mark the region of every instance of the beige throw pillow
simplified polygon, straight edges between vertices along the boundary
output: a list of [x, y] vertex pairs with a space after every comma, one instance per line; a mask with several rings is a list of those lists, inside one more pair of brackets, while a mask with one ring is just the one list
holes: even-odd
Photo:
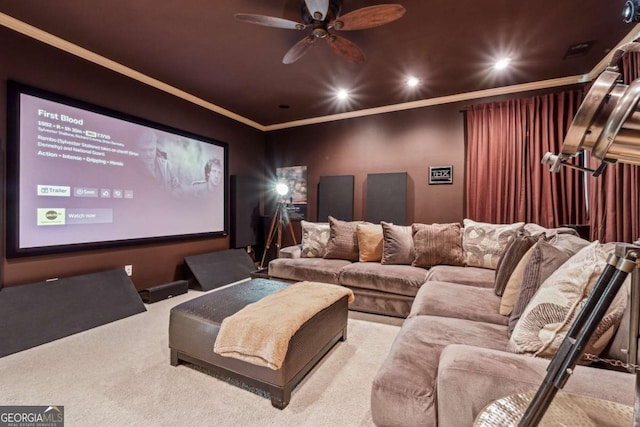
[[452, 223], [448, 224], [412, 224], [415, 257], [412, 266], [428, 268], [435, 265], [451, 265], [464, 266], [464, 259], [461, 238], [461, 228], [459, 223]]
[[330, 236], [330, 228], [329, 223], [315, 223], [302, 220], [301, 222], [302, 236], [302, 242], [301, 257], [306, 258], [320, 258], [324, 257]]
[[512, 224], [493, 224], [478, 222], [468, 219], [464, 219], [463, 247], [465, 256], [465, 261], [468, 266], [481, 267], [495, 270], [499, 259], [508, 244], [524, 226], [524, 222], [520, 222]]
[[358, 224], [356, 228], [357, 240], [358, 240], [359, 258], [359, 262], [378, 262], [382, 260], [383, 244], [383, 237], [382, 226], [378, 224]]
[[524, 275], [524, 271], [533, 251], [533, 246], [523, 256], [512, 273], [504, 289], [499, 310], [499, 314], [506, 316], [510, 315], [514, 307], [519, 295]]
[[[606, 264], [607, 257], [615, 249], [613, 244], [602, 245], [596, 241], [579, 251], [543, 282], [538, 291], [525, 309], [508, 342], [507, 350], [515, 353], [526, 354], [548, 358], [554, 355], [584, 303]], [[619, 323], [628, 302], [629, 287], [627, 283], [616, 296], [586, 347], [586, 352], [597, 355], [604, 349]]]
[[383, 231], [383, 254], [381, 264], [390, 265], [400, 264], [401, 265], [411, 265], [414, 259], [414, 249], [411, 226], [400, 226], [382, 221], [381, 223]]
[[496, 274], [494, 291], [497, 296], [502, 296], [508, 281], [519, 262], [526, 252], [537, 242], [540, 237], [538, 236], [516, 236], [508, 245], [503, 253], [500, 257], [496, 269]]

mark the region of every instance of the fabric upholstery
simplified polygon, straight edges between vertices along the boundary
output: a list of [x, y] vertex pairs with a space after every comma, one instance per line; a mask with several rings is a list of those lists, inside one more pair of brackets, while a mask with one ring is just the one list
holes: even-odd
[[302, 246], [301, 257], [310, 258], [322, 258], [325, 254], [330, 235], [330, 227], [328, 223], [315, 223], [302, 220], [301, 222], [302, 242]]
[[[442, 352], [440, 358], [436, 388], [438, 395], [437, 403], [438, 425], [442, 427], [472, 426], [475, 419], [485, 406], [497, 399], [514, 394], [533, 391], [538, 389], [545, 375], [549, 361], [545, 359], [528, 357], [495, 350], [465, 345], [454, 344], [446, 347]], [[577, 365], [570, 379], [563, 388], [563, 392], [580, 394], [633, 406], [634, 386], [634, 375], [627, 373]]]
[[383, 230], [383, 254], [381, 264], [392, 264], [411, 265], [414, 259], [414, 251], [412, 233], [412, 226], [400, 226], [382, 221], [381, 223]]
[[510, 277], [520, 260], [529, 249], [537, 242], [540, 237], [538, 236], [532, 236], [522, 235], [514, 238], [508, 245], [499, 259], [496, 267], [495, 294], [501, 297]]
[[426, 268], [437, 265], [444, 265], [464, 266], [464, 256], [462, 248], [461, 228], [459, 223], [450, 223], [448, 224], [413, 224], [412, 227], [414, 251], [415, 255], [412, 264], [413, 266]]
[[506, 344], [506, 327], [481, 322], [432, 316], [416, 316], [407, 319], [395, 339], [389, 354], [373, 381], [371, 400], [372, 417], [376, 425], [393, 426], [438, 426], [436, 408], [436, 387], [440, 354], [447, 345], [457, 343], [481, 346], [496, 349], [503, 349]]
[[356, 228], [357, 242], [358, 240], [359, 260], [361, 262], [378, 262], [382, 260], [383, 239], [382, 226], [378, 224], [358, 224]]
[[468, 266], [480, 267], [484, 268], [495, 269], [499, 258], [511, 239], [515, 237], [517, 232], [523, 228], [524, 223], [520, 222], [512, 224], [493, 224], [478, 222], [468, 219], [464, 219], [463, 248], [465, 252], [465, 261]]
[[531, 253], [531, 256], [525, 267], [519, 294], [509, 318], [509, 335], [511, 335], [516, 324], [527, 305], [539, 288], [542, 283], [555, 271], [571, 257], [561, 249], [557, 248], [541, 239], [534, 247]]
[[428, 269], [427, 280], [431, 281], [447, 282], [493, 289], [495, 277], [495, 271], [487, 269], [475, 267], [466, 267], [462, 268], [457, 266], [442, 265], [438, 265]]
[[314, 281], [335, 284], [339, 284], [339, 277], [341, 269], [352, 263], [349, 261], [318, 258], [298, 258], [294, 259], [284, 258], [279, 258], [269, 262], [268, 266], [269, 276], [294, 281]]
[[351, 221], [342, 221], [329, 216], [330, 232], [330, 238], [327, 244], [326, 250], [324, 258], [331, 259], [338, 259], [354, 261], [358, 261], [359, 256], [357, 235], [356, 233], [357, 225], [361, 222]]
[[340, 284], [350, 287], [354, 287], [366, 289], [372, 289], [400, 295], [415, 296], [418, 290], [426, 280], [427, 270], [422, 268], [403, 265], [384, 265], [377, 263], [358, 263], [348, 265], [341, 269], [339, 278]]
[[[606, 264], [607, 255], [615, 248], [611, 244], [603, 245], [596, 241], [581, 250], [544, 281], [537, 292], [524, 311], [509, 340], [508, 350], [517, 353], [524, 353], [544, 357], [551, 357], [559, 346]], [[624, 286], [614, 299], [586, 347], [586, 352], [597, 355], [603, 350], [613, 335], [628, 303], [628, 286]]]
[[444, 282], [428, 281], [418, 290], [411, 308], [410, 317], [426, 315], [464, 319], [501, 325], [507, 325], [508, 318], [499, 314], [498, 309], [500, 302], [500, 298], [496, 296], [490, 288], [482, 288]]
[[524, 230], [525, 234], [533, 236], [543, 234], [548, 238], [554, 237], [555, 235], [562, 234], [567, 234], [576, 236], [580, 236], [574, 228], [566, 227], [551, 228], [546, 228], [534, 223], [526, 223], [524, 226]]

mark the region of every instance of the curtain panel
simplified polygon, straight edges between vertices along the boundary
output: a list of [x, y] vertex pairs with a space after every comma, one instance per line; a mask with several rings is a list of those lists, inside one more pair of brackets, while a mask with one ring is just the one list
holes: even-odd
[[583, 94], [583, 90], [572, 90], [521, 99], [516, 99], [472, 106], [466, 112], [467, 132], [467, 216], [478, 221], [497, 223], [534, 222], [546, 227], [556, 227], [561, 224], [587, 224], [584, 176], [578, 171], [566, 169], [560, 174], [551, 174], [547, 166], [540, 164], [545, 152], [559, 152], [567, 130], [580, 104]]

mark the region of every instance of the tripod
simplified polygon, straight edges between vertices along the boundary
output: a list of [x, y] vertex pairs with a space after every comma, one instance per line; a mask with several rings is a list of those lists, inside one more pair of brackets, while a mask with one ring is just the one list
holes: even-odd
[[264, 269], [264, 264], [266, 256], [275, 237], [277, 237], [276, 244], [276, 257], [279, 257], [282, 240], [282, 228], [286, 225], [290, 233], [294, 245], [298, 244], [297, 243], [292, 225], [289, 219], [286, 207], [286, 203], [283, 201], [279, 201], [276, 208], [270, 227], [266, 244], [259, 267], [260, 270]]
[[[617, 245], [615, 254], [610, 257], [605, 267], [582, 309], [547, 368], [547, 374], [545, 378], [519, 423], [519, 427], [537, 426], [557, 393], [565, 384], [579, 360], [583, 355], [587, 344], [627, 276], [632, 272], [631, 315], [629, 335], [628, 361], [630, 365], [638, 363], [638, 292], [640, 284], [640, 276], [636, 267], [640, 256], [640, 252], [637, 246]], [[638, 409], [640, 386], [640, 377], [636, 371], [636, 383], [634, 421], [634, 426], [640, 425]]]

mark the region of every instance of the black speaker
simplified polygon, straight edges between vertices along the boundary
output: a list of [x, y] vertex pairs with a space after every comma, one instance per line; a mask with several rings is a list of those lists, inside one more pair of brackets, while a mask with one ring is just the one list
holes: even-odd
[[146, 311], [134, 285], [122, 268], [108, 271], [4, 288], [0, 294], [0, 357], [17, 352]]
[[230, 244], [232, 248], [244, 248], [258, 244], [259, 228], [259, 209], [261, 189], [260, 180], [251, 176], [232, 175], [230, 182]]
[[376, 224], [382, 221], [390, 222], [399, 225], [405, 225], [407, 213], [407, 181], [408, 175], [405, 171], [401, 173], [379, 173], [367, 175], [367, 190], [366, 211], [365, 220]]
[[254, 262], [245, 250], [241, 249], [230, 249], [221, 251], [191, 256], [185, 258], [185, 263], [195, 279], [191, 285], [194, 288], [206, 291], [250, 277], [251, 272], [257, 269]]
[[321, 176], [318, 187], [318, 222], [327, 222], [329, 216], [345, 221], [349, 221], [353, 220], [354, 191], [354, 175], [345, 175], [343, 176]]
[[151, 303], [170, 298], [177, 295], [183, 294], [188, 292], [188, 280], [181, 280], [143, 289], [138, 292], [144, 303]]

